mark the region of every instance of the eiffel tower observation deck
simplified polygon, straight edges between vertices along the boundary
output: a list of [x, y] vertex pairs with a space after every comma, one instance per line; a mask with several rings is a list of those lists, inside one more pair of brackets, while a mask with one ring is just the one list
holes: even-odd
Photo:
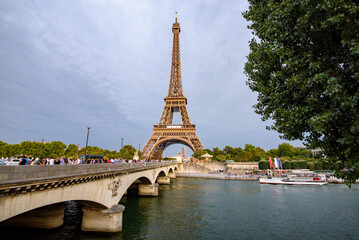
[[[153, 133], [142, 149], [142, 152], [145, 158], [149, 160], [160, 159], [164, 150], [169, 146], [175, 144], [182, 144], [188, 146], [193, 151], [199, 150], [204, 148], [196, 133], [196, 126], [191, 123], [187, 109], [187, 98], [184, 96], [183, 91], [181, 69], [179, 35], [181, 30], [180, 25], [177, 20], [177, 12], [175, 22], [172, 27], [173, 37], [172, 58], [170, 78], [169, 86], [167, 95], [164, 99], [165, 103], [160, 119], [157, 125], [154, 125]], [[181, 124], [173, 124], [173, 116], [175, 112], [180, 112]]]

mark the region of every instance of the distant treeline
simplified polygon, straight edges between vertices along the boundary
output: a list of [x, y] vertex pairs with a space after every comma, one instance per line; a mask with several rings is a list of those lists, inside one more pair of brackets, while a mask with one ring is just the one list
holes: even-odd
[[[333, 163], [322, 159], [322, 161], [313, 159], [312, 161], [308, 160], [302, 160], [282, 161], [282, 157], [281, 159], [281, 163], [282, 169], [309, 169], [313, 171], [316, 170], [336, 170], [340, 166], [340, 162], [337, 162]], [[270, 169], [270, 162], [266, 160], [263, 160], [259, 161], [259, 169], [265, 170], [266, 169]]]
[[256, 147], [251, 144], [246, 144], [243, 150], [241, 147], [234, 148], [227, 145], [222, 151], [218, 148], [213, 148], [213, 150], [208, 149], [202, 150], [197, 150], [192, 156], [196, 158], [200, 159], [200, 156], [206, 153], [213, 155], [213, 160], [220, 161], [233, 160], [237, 162], [257, 162], [261, 160], [267, 160], [271, 157], [280, 157], [281, 161], [290, 160], [314, 160], [313, 154], [310, 150], [303, 148], [297, 148], [288, 143], [283, 143], [277, 146], [279, 148], [266, 151], [260, 147]]
[[[78, 153], [78, 156], [85, 154], [85, 147], [79, 148], [76, 144], [71, 144], [67, 145], [60, 141], [54, 141], [47, 143], [38, 142], [32, 141], [25, 141], [18, 144], [10, 144], [0, 141], [0, 157], [19, 157], [24, 156], [35, 157], [39, 157], [41, 149], [41, 157], [60, 157], [65, 156], [69, 158], [76, 158]], [[106, 149], [102, 149], [98, 147], [88, 146], [87, 150], [87, 154], [103, 155], [105, 159], [117, 159], [121, 157], [125, 159], [132, 159], [134, 154], [137, 150], [133, 146], [129, 145], [125, 145], [121, 150], [117, 151], [115, 150], [111, 151]]]
[[[288, 160], [308, 160], [309, 162], [314, 160], [314, 156], [310, 150], [303, 148], [298, 149], [287, 143], [281, 143], [278, 148], [267, 151], [259, 147], [256, 147], [250, 144], [246, 144], [244, 148], [238, 147], [236, 148], [227, 146], [222, 150], [217, 148], [201, 150], [197, 150], [192, 156], [196, 158], [200, 159], [200, 156], [206, 153], [213, 155], [213, 160], [220, 161], [230, 160], [248, 162], [257, 162], [261, 160], [267, 160], [271, 157], [280, 157], [282, 162]], [[25, 155], [35, 157], [39, 157], [41, 149], [41, 157], [60, 157], [65, 156], [69, 158], [74, 158], [85, 153], [85, 147], [78, 148], [78, 146], [74, 144], [67, 145], [60, 141], [54, 141], [46, 143], [31, 141], [25, 141], [18, 144], [9, 144], [0, 140], [0, 157], [19, 157]], [[112, 151], [93, 146], [88, 146], [87, 154], [103, 155], [105, 159], [117, 159], [121, 157], [125, 159], [132, 159], [137, 149], [130, 145], [126, 145], [121, 149]]]

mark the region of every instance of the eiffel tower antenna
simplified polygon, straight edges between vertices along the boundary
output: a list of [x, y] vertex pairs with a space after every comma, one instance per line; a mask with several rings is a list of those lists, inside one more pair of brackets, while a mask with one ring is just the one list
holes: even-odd
[[[154, 125], [153, 129], [153, 133], [142, 149], [143, 156], [147, 159], [151, 160], [160, 159], [164, 150], [169, 146], [173, 144], [183, 144], [190, 148], [193, 152], [200, 149], [204, 149], [204, 148], [196, 133], [196, 129], [195, 125], [191, 123], [187, 110], [187, 98], [183, 95], [183, 91], [181, 69], [180, 53], [179, 34], [181, 30], [178, 22], [177, 21], [177, 11], [175, 22], [172, 27], [173, 37], [172, 57], [169, 87], [167, 95], [164, 99], [165, 103], [158, 125]], [[173, 112], [179, 112], [181, 117], [181, 124], [173, 124]]]

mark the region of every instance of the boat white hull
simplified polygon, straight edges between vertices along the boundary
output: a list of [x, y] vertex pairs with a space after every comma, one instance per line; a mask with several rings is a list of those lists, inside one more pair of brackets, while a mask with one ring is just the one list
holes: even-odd
[[264, 178], [259, 178], [260, 184], [274, 184], [291, 185], [325, 185], [329, 183], [325, 181], [302, 181], [298, 180], [298, 179], [294, 181], [295, 180], [285, 180], [285, 181], [281, 178], [270, 178], [272, 179]]

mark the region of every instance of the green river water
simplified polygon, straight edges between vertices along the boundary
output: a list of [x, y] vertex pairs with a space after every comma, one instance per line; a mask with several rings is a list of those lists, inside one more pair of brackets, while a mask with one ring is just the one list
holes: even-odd
[[[355, 185], [350, 189], [342, 184], [333, 184], [322, 186], [295, 186], [273, 185], [260, 185], [258, 181], [217, 180], [211, 179], [186, 178], [178, 178], [171, 181], [171, 185], [162, 185], [159, 189], [159, 196], [154, 198], [139, 197], [132, 191], [119, 202], [126, 207], [123, 219], [123, 232], [112, 235], [96, 235], [83, 233], [80, 229], [81, 213], [81, 207], [71, 202], [65, 218], [65, 225], [60, 229], [49, 231], [43, 231], [31, 229], [9, 228], [1, 227], [2, 239], [71, 239], [92, 240], [109, 239], [113, 240], [128, 239], [359, 239], [359, 186]], [[4, 238], [4, 234], [11, 234], [9, 238]]]

